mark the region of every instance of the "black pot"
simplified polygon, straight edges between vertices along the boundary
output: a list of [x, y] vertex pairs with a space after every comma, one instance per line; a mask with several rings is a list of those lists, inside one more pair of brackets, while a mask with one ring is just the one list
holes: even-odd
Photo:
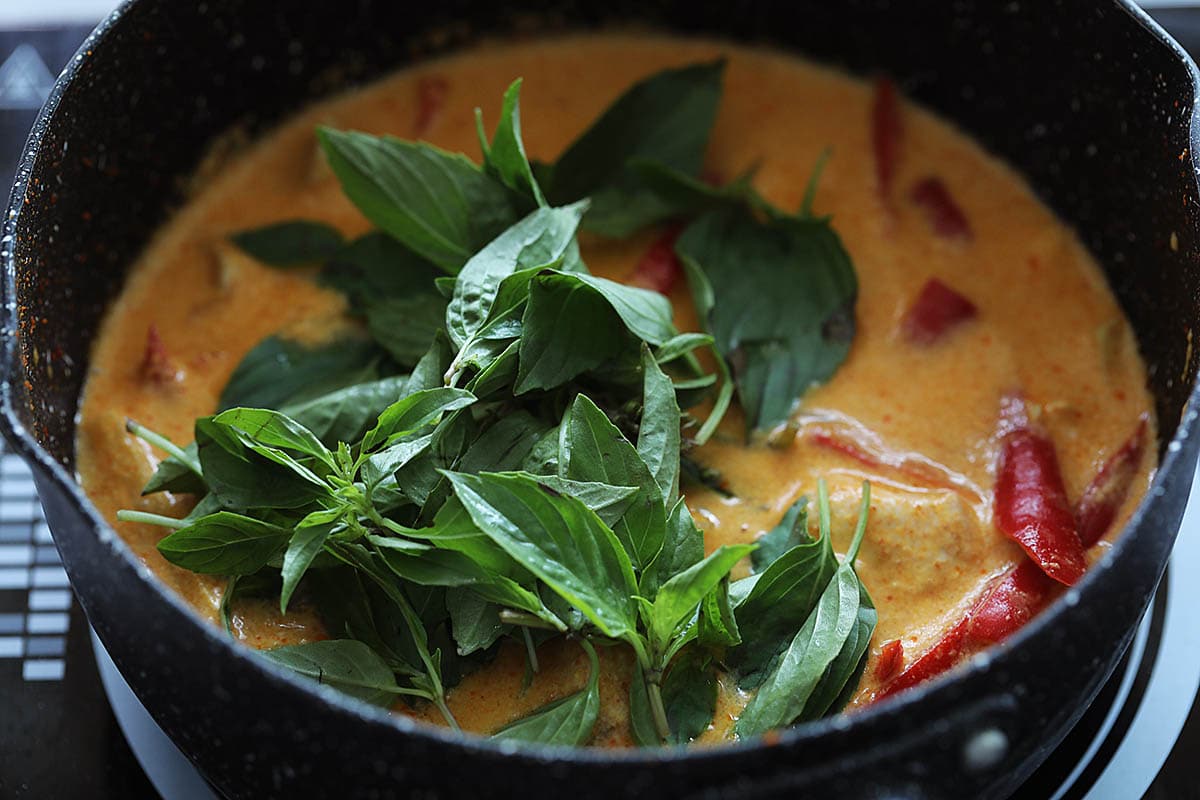
[[[1080, 716], [1122, 654], [1164, 568], [1183, 512], [1198, 450], [1193, 330], [1200, 316], [1200, 218], [1192, 112], [1198, 77], [1193, 63], [1130, 2], [891, 2], [757, 2], [745, 9], [715, 2], [560, 3], [549, 13], [537, 3], [287, 2], [130, 2], [100, 27], [66, 69], [32, 134], [3, 227], [3, 428], [11, 444], [31, 465], [62, 560], [89, 619], [136, 693], [167, 733], [221, 791], [233, 797], [332, 795], [456, 797], [523, 795], [609, 798], [619, 795], [760, 797], [807, 790], [815, 796], [932, 798], [1005, 795], [1026, 778]], [[508, 748], [418, 725], [276, 671], [201, 621], [134, 558], [81, 492], [73, 477], [74, 415], [97, 323], [147, 239], [181, 198], [180, 186], [214, 137], [236, 123], [260, 131], [315, 97], [483, 35], [586, 28], [633, 21], [656, 28], [771, 44], [864, 73], [889, 72], [913, 98], [956, 122], [1023, 172], [1046, 202], [1075, 227], [1103, 266], [1147, 357], [1161, 431], [1162, 468], [1120, 542], [1078, 586], [1009, 642], [944, 678], [866, 711], [791, 729], [771, 742], [702, 750], [625, 753]]]

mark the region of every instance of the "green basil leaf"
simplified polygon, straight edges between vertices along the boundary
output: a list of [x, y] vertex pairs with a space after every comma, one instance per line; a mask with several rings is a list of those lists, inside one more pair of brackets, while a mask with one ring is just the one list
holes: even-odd
[[[546, 202], [540, 187], [534, 176], [525, 152], [520, 126], [519, 96], [522, 80], [516, 79], [505, 92], [499, 123], [490, 146], [484, 146], [484, 167], [485, 171], [519, 193], [527, 196], [539, 206], [545, 206]], [[481, 134], [481, 145], [485, 144]]]
[[435, 335], [434, 339], [427, 352], [421, 358], [413, 369], [407, 385], [407, 392], [414, 393], [423, 390], [439, 388], [443, 386], [443, 378], [449, 367], [454, 353], [444, 330], [439, 330]]
[[742, 639], [729, 591], [729, 582], [727, 578], [720, 582], [716, 588], [705, 597], [702, 603], [697, 638], [701, 644], [712, 647], [732, 647], [740, 644]]
[[619, 523], [640, 490], [638, 487], [615, 486], [601, 482], [572, 480], [555, 475], [539, 475], [528, 473], [531, 478], [559, 492], [577, 498], [598, 515], [604, 523], [611, 527]]
[[615, 486], [634, 486], [639, 490], [630, 501], [630, 506], [613, 530], [639, 569], [650, 563], [662, 548], [666, 529], [666, 514], [659, 485], [635, 447], [626, 440], [621, 432], [589, 398], [581, 394], [576, 397], [560, 428], [559, 471], [561, 477], [582, 481], [596, 481]]
[[539, 438], [548, 430], [549, 426], [524, 410], [505, 415], [497, 420], [470, 444], [458, 465], [458, 471], [473, 474], [481, 472], [502, 472], [518, 470]]
[[574, 275], [547, 273], [534, 278], [530, 283], [530, 294], [523, 317], [524, 333], [519, 346], [519, 365], [514, 394], [521, 395], [537, 389], [553, 389], [616, 358], [623, 352], [636, 352], [637, 344], [609, 303], [593, 288], [583, 283]]
[[611, 530], [578, 499], [561, 494], [526, 475], [483, 474], [475, 476], [447, 472], [456, 493], [477, 526], [512, 557], [580, 611], [606, 635], [615, 638], [636, 635], [636, 620], [631, 599], [636, 590], [633, 570], [626, 553]]
[[340, 566], [329, 569], [315, 570], [307, 574], [307, 583], [328, 630], [334, 637], [355, 639], [363, 642], [384, 658], [393, 671], [409, 675], [418, 675], [421, 671], [420, 661], [408, 629], [391, 600], [380, 588], [369, 582], [365, 574], [350, 566]]
[[446, 315], [446, 327], [452, 344], [461, 349], [488, 320], [502, 281], [512, 274], [526, 269], [553, 265], [560, 262], [574, 238], [581, 218], [587, 207], [586, 200], [559, 208], [538, 208], [506, 230], [471, 257], [459, 274]]
[[771, 670], [735, 724], [735, 732], [742, 738], [759, 735], [773, 729], [788, 725], [799, 718], [826, 671], [838, 656], [857, 623], [861, 596], [859, 582], [850, 563], [839, 568], [820, 598], [815, 608]]
[[436, 289], [435, 280], [444, 275], [438, 268], [387, 234], [373, 230], [349, 243], [330, 256], [319, 275], [320, 282], [347, 295], [352, 311], [382, 301], [419, 295], [435, 298], [442, 296]]
[[642, 362], [644, 374], [643, 383], [643, 409], [638, 433], [637, 452], [658, 484], [666, 505], [673, 505], [678, 495], [681, 438], [680, 425], [680, 413], [673, 384], [657, 364], [648, 347], [643, 346]]
[[239, 407], [224, 411], [213, 418], [215, 423], [233, 427], [242, 432], [254, 442], [273, 448], [284, 448], [317, 458], [331, 469], [335, 467], [332, 453], [317, 438], [314, 434], [302, 425], [281, 412], [260, 408], [247, 408]]
[[629, 696], [630, 729], [631, 737], [638, 747], [659, 747], [663, 743], [658, 732], [651, 709], [645, 673], [640, 664], [635, 660], [633, 666], [633, 673], [630, 681]]
[[256, 229], [242, 231], [232, 235], [231, 239], [239, 248], [252, 257], [268, 265], [278, 267], [290, 267], [310, 265], [323, 262], [342, 248], [344, 241], [342, 235], [336, 228], [324, 223], [306, 220], [294, 220], [270, 224]]
[[717, 677], [710, 659], [693, 649], [678, 657], [671, 665], [663, 680], [661, 691], [663, 703], [671, 732], [668, 743], [682, 745], [687, 744], [711, 727], [715, 716], [718, 693]]
[[556, 205], [589, 196], [594, 203], [585, 220], [585, 228], [610, 236], [621, 237], [670, 214], [672, 208], [646, 187], [631, 162], [650, 159], [691, 174], [699, 173], [720, 98], [723, 61], [663, 71], [632, 86], [549, 167], [538, 172], [549, 201]]
[[363, 642], [346, 639], [335, 639], [280, 647], [259, 651], [259, 655], [276, 665], [300, 674], [371, 704], [386, 706], [391, 705], [399, 694], [412, 692], [402, 692], [391, 669], [379, 655]]
[[300, 508], [327, 494], [327, 490], [311, 481], [312, 476], [304, 476], [288, 465], [278, 465], [247, 447], [232, 428], [215, 423], [210, 416], [196, 419], [194, 430], [198, 455], [203, 473], [212, 493], [229, 509], [275, 508], [282, 509]]
[[714, 341], [711, 335], [692, 332], [686, 332], [677, 334], [657, 347], [654, 352], [655, 359], [660, 364], [666, 364], [689, 354], [699, 348], [712, 346]]
[[822, 676], [809, 698], [799, 718], [802, 721], [817, 719], [828, 714], [840, 712], [858, 687], [859, 678], [865, 666], [869, 644], [877, 622], [877, 612], [864, 585], [859, 581], [860, 601], [857, 618], [851, 632], [841, 650]]
[[660, 345], [674, 338], [678, 333], [673, 324], [673, 310], [669, 299], [658, 292], [627, 285], [603, 278], [586, 274], [568, 273], [580, 282], [595, 289], [609, 304], [619, 316], [631, 333], [653, 345]]
[[404, 394], [409, 380], [406, 376], [394, 376], [378, 380], [354, 384], [308, 400], [283, 406], [280, 410], [309, 430], [327, 447], [336, 447], [338, 442], [356, 442], [385, 409]]
[[439, 548], [462, 553], [490, 573], [512, 577], [523, 575], [525, 571], [520, 565], [475, 524], [471, 516], [458, 498], [452, 495], [435, 514], [433, 526], [403, 531], [404, 535], [432, 542]]
[[779, 524], [770, 531], [757, 539], [758, 548], [751, 556], [752, 573], [760, 573], [794, 547], [810, 544], [813, 540], [808, 533], [807, 520], [808, 499], [800, 496], [785, 513]]
[[664, 648], [673, 639], [676, 629], [694, 614], [706, 596], [715, 590], [736, 563], [754, 549], [754, 545], [722, 545], [700, 562], [673, 576], [659, 587], [654, 599], [648, 624], [651, 641]]
[[342, 338], [323, 345], [312, 347], [278, 337], [269, 337], [254, 347], [237, 366], [221, 394], [218, 404], [219, 411], [238, 406], [276, 409], [326, 394], [334, 390], [379, 377], [378, 365], [381, 355], [376, 345], [366, 339]]
[[198, 573], [228, 575], [248, 575], [258, 571], [285, 546], [291, 533], [290, 529], [270, 524], [248, 517], [228, 512], [219, 512], [202, 518], [165, 536], [157, 545], [159, 552], [172, 563]]
[[562, 627], [557, 618], [547, 610], [538, 595], [504, 575], [491, 572], [462, 553], [447, 549], [439, 549], [405, 539], [367, 534], [367, 540], [376, 547], [383, 562], [401, 578], [425, 586], [469, 588], [485, 599], [502, 606], [526, 611], [557, 627]]
[[491, 648], [509, 628], [500, 621], [498, 613], [501, 607], [484, 599], [473, 591], [448, 589], [446, 593], [446, 605], [451, 621], [451, 629], [457, 652], [461, 657]]
[[420, 436], [404, 438], [382, 448], [368, 457], [363, 463], [360, 476], [369, 489], [372, 496], [376, 488], [384, 481], [392, 477], [401, 469], [428, 451], [434, 439], [434, 433], [428, 433]]
[[423, 143], [406, 142], [392, 137], [379, 137], [357, 132], [320, 128], [316, 135], [346, 195], [372, 223], [416, 253], [450, 273], [456, 273], [469, 257], [518, 218], [511, 193], [502, 183], [484, 173], [461, 154], [452, 154]]
[[290, 599], [297, 585], [317, 556], [323, 549], [325, 541], [336, 526], [339, 519], [343, 513], [341, 509], [319, 511], [311, 513], [298, 523], [284, 553], [281, 572], [282, 576], [282, 586], [280, 596], [280, 611], [286, 614]]
[[599, 678], [600, 669], [598, 659], [592, 646], [584, 640], [580, 640], [588, 654], [590, 667], [587, 685], [578, 692], [542, 707], [530, 715], [506, 726], [495, 733], [492, 738], [549, 745], [582, 746], [589, 741], [599, 715], [600, 701]]
[[368, 329], [373, 337], [400, 365], [415, 365], [428, 350], [436, 334], [443, 327], [447, 302], [439, 296], [432, 294], [416, 294], [403, 297], [385, 298], [369, 305], [366, 312]]
[[381, 446], [386, 446], [403, 437], [410, 436], [433, 423], [444, 414], [467, 406], [475, 402], [475, 396], [463, 390], [443, 387], [416, 391], [390, 405], [379, 415], [377, 424], [364, 436], [362, 447], [364, 451], [372, 451]]
[[740, 206], [762, 208], [767, 205], [752, 187], [753, 170], [742, 174], [724, 186], [714, 186], [693, 176], [657, 161], [641, 160], [630, 163], [643, 183], [668, 208], [672, 217], [696, 216], [715, 209]]
[[[186, 464], [173, 456], [168, 455], [158, 464], [154, 473], [141, 492], [143, 496], [159, 492], [188, 493], [202, 495], [207, 492], [207, 485], [202, 476], [196, 474], [190, 465]], [[194, 459], [198, 458], [196, 445], [194, 441], [183, 449]]]
[[703, 533], [696, 525], [686, 504], [681, 497], [675, 504], [666, 521], [664, 539], [659, 552], [642, 572], [639, 590], [641, 596], [653, 599], [661, 585], [673, 576], [686, 570], [704, 558]]
[[[688, 269], [696, 306], [700, 310], [704, 326], [731, 367], [750, 428], [766, 429], [786, 420], [800, 397], [810, 386], [828, 379], [847, 356], [853, 336], [857, 279], [848, 255], [827, 220], [784, 218], [761, 222], [745, 209], [713, 211], [690, 224], [676, 243], [676, 250]], [[705, 276], [702, 284], [691, 279], [697, 274]]]

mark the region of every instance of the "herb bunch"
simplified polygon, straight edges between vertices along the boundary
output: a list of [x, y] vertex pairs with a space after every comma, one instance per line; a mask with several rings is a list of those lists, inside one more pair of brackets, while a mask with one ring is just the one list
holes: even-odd
[[[334, 639], [262, 651], [267, 659], [372, 703], [430, 701], [453, 727], [446, 688], [491, 657], [504, 639], [520, 642], [535, 673], [538, 644], [556, 635], [574, 638], [587, 653], [591, 673], [584, 688], [494, 733], [496, 737], [570, 746], [588, 743], [600, 711], [596, 644], [622, 643], [635, 654], [630, 700], [632, 737], [641, 745], [689, 742], [711, 724], [722, 671], [755, 693], [735, 729], [746, 737], [840, 710], [856, 688], [875, 621], [874, 606], [853, 569], [866, 526], [868, 486], [850, 551], [840, 563], [832, 551], [829, 505], [823, 483], [818, 494], [820, 538], [809, 537], [803, 500], [757, 545], [722, 546], [709, 553], [680, 491], [682, 452], [712, 436], [736, 389], [752, 428], [784, 422], [805, 388], [836, 370], [853, 334], [854, 271], [828, 220], [811, 215], [812, 186], [797, 215], [776, 210], [754, 192], [748, 174], [721, 188], [697, 180], [720, 95], [721, 62], [663, 72], [632, 87], [551, 166], [529, 162], [520, 136], [519, 81], [509, 88], [491, 141], [479, 121], [483, 165], [419, 142], [322, 129], [317, 138], [344, 191], [378, 230], [351, 242], [318, 221], [290, 221], [235, 235], [241, 248], [276, 268], [319, 265], [318, 279], [346, 294], [368, 335], [344, 337], [314, 348], [272, 336], [246, 355], [223, 392], [220, 413], [195, 420], [195, 441], [184, 449], [131, 421], [128, 429], [168, 453], [143, 492], [192, 492], [199, 501], [183, 520], [124, 510], [118, 518], [172, 527], [158, 546], [165, 559], [191, 571], [228, 576], [223, 617], [239, 596], [277, 594], [283, 612], [299, 590], [315, 600]], [[580, 228], [615, 237], [674, 217], [690, 220], [676, 244], [707, 333], [680, 333], [666, 297], [588, 274], [577, 240]], [[711, 348], [718, 373], [705, 374], [695, 352]], [[716, 393], [704, 420], [682, 412]], [[751, 577], [731, 581], [731, 569], [749, 555]]]

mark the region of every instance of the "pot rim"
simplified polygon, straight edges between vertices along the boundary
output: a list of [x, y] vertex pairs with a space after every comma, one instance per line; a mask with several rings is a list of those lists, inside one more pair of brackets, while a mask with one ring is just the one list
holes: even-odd
[[[184, 615], [219, 652], [254, 668], [267, 680], [276, 680], [314, 695], [338, 712], [353, 715], [362, 723], [382, 725], [407, 736], [426, 738], [470, 754], [500, 755], [537, 762], [646, 765], [737, 758], [751, 749], [794, 748], [824, 736], [849, 732], [908, 712], [914, 707], [946, 696], [952, 684], [987, 673], [994, 658], [990, 648], [930, 681], [848, 715], [841, 714], [783, 729], [770, 737], [714, 747], [637, 748], [613, 750], [496, 742], [480, 734], [458, 733], [374, 706], [274, 666], [205, 621], [135, 556], [129, 547], [94, 507], [72, 475], [38, 443], [20, 421], [14, 405], [13, 382], [21, 368], [17, 346], [16, 266], [15, 245], [29, 177], [38, 158], [42, 139], [65, 94], [94, 50], [105, 46], [111, 33], [133, 9], [148, 0], [125, 0], [96, 27], [65, 66], [38, 115], [19, 162], [6, 214], [0, 227], [0, 292], [4, 299], [0, 311], [0, 432], [19, 456], [66, 496], [73, 513], [86, 521], [92, 532], [167, 604]], [[1200, 375], [1192, 385], [1185, 409], [1147, 492], [1116, 541], [1082, 579], [1006, 641], [1008, 650], [1018, 650], [1056, 624], [1067, 607], [1100, 601], [1099, 576], [1125, 555], [1135, 537], [1128, 534], [1142, 526], [1155, 501], [1165, 493], [1165, 480], [1187, 466], [1187, 440], [1196, 433], [1200, 417]], [[1192, 87], [1187, 160], [1195, 177], [1200, 172], [1197, 154], [1200, 148], [1200, 70], [1188, 54], [1133, 0], [1111, 0], [1158, 46], [1165, 46], [1185, 68]]]

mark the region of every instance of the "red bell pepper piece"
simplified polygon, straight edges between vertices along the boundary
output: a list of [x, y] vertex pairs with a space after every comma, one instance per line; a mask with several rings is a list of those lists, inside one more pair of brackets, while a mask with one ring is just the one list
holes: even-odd
[[1019, 544], [1047, 575], [1066, 585], [1073, 585], [1086, 571], [1087, 561], [1067, 498], [1053, 443], [1046, 434], [1031, 424], [1022, 398], [1011, 396], [1004, 399], [1001, 412], [1001, 450], [994, 493], [994, 518], [999, 531]]
[[972, 232], [967, 218], [950, 194], [944, 183], [937, 177], [927, 177], [918, 182], [911, 190], [910, 195], [911, 200], [922, 209], [935, 234], [946, 239], [959, 240], [968, 240], [972, 238]]
[[904, 652], [902, 641], [897, 639], [884, 644], [881, 649], [879, 657], [875, 665], [874, 674], [877, 681], [885, 682], [900, 672], [903, 666]]
[[[873, 699], [880, 699], [903, 690], [946, 671], [968, 655], [1002, 641], [1017, 630], [1048, 605], [1060, 586], [1033, 562], [1026, 560], [1008, 570], [978, 598], [967, 615], [945, 634], [934, 647], [876, 694]], [[1090, 547], [1096, 543], [1112, 523], [1131, 486], [1144, 452], [1148, 422], [1144, 414], [1134, 432], [1107, 460], [1084, 492], [1075, 510], [1084, 544]]]
[[665, 295], [670, 294], [682, 276], [683, 268], [674, 248], [676, 242], [682, 231], [682, 225], [672, 225], [651, 246], [637, 264], [627, 282], [630, 285], [655, 291]]
[[896, 86], [889, 78], [880, 77], [875, 80], [871, 120], [872, 147], [874, 152], [877, 189], [881, 198], [886, 202], [890, 201], [891, 191], [898, 165], [903, 128]]
[[901, 319], [900, 329], [905, 339], [914, 344], [923, 345], [932, 345], [952, 328], [977, 316], [977, 308], [972, 302], [936, 278], [931, 278], [924, 285], [914, 302]]
[[1127, 496], [1135, 478], [1145, 450], [1148, 425], [1147, 417], [1143, 414], [1134, 432], [1106, 462], [1084, 491], [1075, 509], [1075, 518], [1083, 547], [1092, 547], [1110, 527]]
[[441, 114], [449, 88], [449, 83], [444, 77], [437, 75], [431, 75], [420, 78], [417, 85], [417, 107], [413, 127], [413, 137], [419, 137], [427, 134]]

